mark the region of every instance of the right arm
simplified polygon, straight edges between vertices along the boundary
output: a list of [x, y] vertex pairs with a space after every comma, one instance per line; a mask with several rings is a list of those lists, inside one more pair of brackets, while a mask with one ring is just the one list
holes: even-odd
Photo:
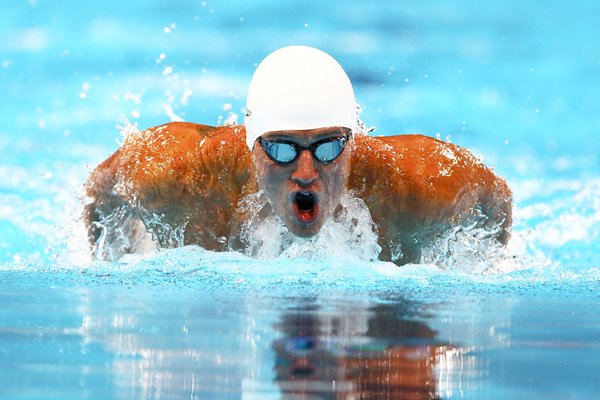
[[251, 182], [251, 157], [244, 140], [244, 132], [242, 127], [212, 127], [189, 123], [171, 123], [143, 131], [129, 136], [122, 147], [93, 171], [86, 185], [89, 201], [84, 212], [91, 243], [98, 250], [99, 245], [104, 246], [104, 251], [96, 252], [99, 258], [115, 259], [124, 254], [140, 251], [140, 238], [149, 231], [160, 247], [171, 247], [187, 244], [198, 244], [210, 250], [222, 250], [226, 247], [221, 238], [229, 236], [233, 216], [240, 198]]

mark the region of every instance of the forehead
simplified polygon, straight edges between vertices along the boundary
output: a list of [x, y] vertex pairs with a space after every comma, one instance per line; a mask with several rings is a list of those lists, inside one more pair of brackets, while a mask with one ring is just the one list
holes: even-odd
[[279, 139], [290, 140], [299, 143], [312, 143], [316, 141], [333, 137], [337, 137], [342, 135], [349, 131], [349, 128], [337, 127], [325, 127], [323, 128], [319, 128], [307, 130], [291, 130], [273, 131], [267, 132], [262, 135], [262, 139]]

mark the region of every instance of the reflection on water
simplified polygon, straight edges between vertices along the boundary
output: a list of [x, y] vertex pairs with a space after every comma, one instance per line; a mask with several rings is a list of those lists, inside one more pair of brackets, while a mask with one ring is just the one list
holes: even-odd
[[399, 299], [381, 304], [355, 302], [326, 306], [316, 299], [300, 299], [285, 307], [279, 307], [266, 313], [258, 311], [268, 309], [269, 299], [246, 299], [242, 301], [216, 302], [189, 303], [188, 309], [165, 309], [164, 303], [146, 304], [147, 310], [120, 308], [112, 313], [98, 313], [96, 302], [119, 301], [113, 298], [87, 298], [91, 302], [81, 310], [85, 313], [83, 332], [86, 341], [100, 343], [112, 359], [111, 368], [117, 398], [255, 398], [274, 397], [313, 399], [366, 398], [438, 399], [451, 397], [463, 374], [470, 375], [464, 368], [478, 368], [474, 358], [465, 348], [439, 340], [436, 333], [426, 322], [427, 316], [419, 308], [423, 306]]
[[275, 329], [284, 336], [274, 341], [276, 381], [283, 394], [293, 398], [410, 399], [440, 399], [439, 378], [447, 379], [455, 364], [454, 359], [463, 356], [465, 350], [436, 340], [436, 333], [425, 323], [408, 317], [405, 302], [368, 307], [358, 312], [354, 309], [339, 311], [326, 311], [309, 307], [284, 313]]
[[[109, 284], [124, 275], [98, 274], [86, 289], [60, 286], [5, 286], [0, 293], [0, 399], [178, 399], [381, 398], [426, 399], [483, 398], [496, 399], [519, 398], [537, 399], [558, 398], [588, 399], [597, 397], [599, 377], [597, 362], [600, 357], [598, 299], [571, 295], [517, 298], [501, 293], [476, 292], [468, 296], [445, 295], [432, 289], [424, 299], [414, 294], [404, 298], [386, 291], [376, 295], [358, 291], [307, 287], [301, 297], [285, 296], [273, 289], [244, 288], [215, 290], [209, 284], [191, 289], [176, 286]], [[10, 281], [38, 281], [49, 275], [16, 272], [2, 275]], [[63, 274], [47, 278], [56, 285]]]
[[243, 317], [245, 309], [243, 304], [222, 303], [205, 298], [202, 294], [186, 298], [184, 302], [173, 302], [159, 295], [145, 293], [136, 299], [136, 294], [122, 293], [118, 297], [106, 292], [99, 297], [97, 292], [85, 293], [82, 309], [84, 334], [87, 342], [99, 344], [106, 351], [110, 364], [107, 373], [112, 375], [113, 397], [121, 399], [174, 399], [239, 398], [242, 394], [242, 381], [256, 362], [254, 340], [249, 336], [253, 333], [246, 328], [247, 318]]

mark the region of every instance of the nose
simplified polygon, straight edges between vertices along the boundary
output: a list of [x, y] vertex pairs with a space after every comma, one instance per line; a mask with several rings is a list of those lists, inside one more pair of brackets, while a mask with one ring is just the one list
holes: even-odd
[[300, 155], [297, 164], [296, 168], [292, 174], [292, 181], [303, 187], [310, 186], [319, 176], [317, 172], [314, 167], [314, 160], [309, 150], [303, 150]]

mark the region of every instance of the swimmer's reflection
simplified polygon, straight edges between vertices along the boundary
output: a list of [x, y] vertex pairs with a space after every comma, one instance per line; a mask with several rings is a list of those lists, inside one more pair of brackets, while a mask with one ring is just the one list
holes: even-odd
[[272, 344], [276, 354], [275, 370], [277, 383], [283, 393], [289, 398], [307, 398], [396, 399], [438, 399], [436, 368], [439, 360], [452, 350], [450, 346], [435, 340], [436, 333], [423, 322], [407, 319], [405, 304], [381, 305], [360, 311], [351, 310], [343, 314], [333, 314], [313, 309], [298, 310], [285, 314], [276, 328], [284, 335]]

